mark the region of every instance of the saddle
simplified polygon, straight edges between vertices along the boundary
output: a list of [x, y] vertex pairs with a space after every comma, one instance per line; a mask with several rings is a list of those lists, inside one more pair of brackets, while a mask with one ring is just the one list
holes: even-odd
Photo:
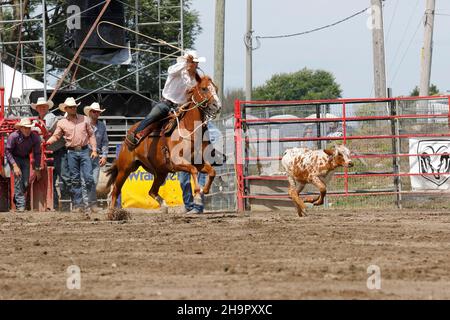
[[126, 136], [125, 141], [126, 145], [132, 150], [138, 146], [142, 140], [143, 140], [147, 137], [169, 137], [175, 129], [177, 125], [177, 116], [180, 121], [186, 112], [184, 111], [177, 111], [174, 113], [170, 113], [167, 117], [148, 126], [143, 130], [141, 132], [141, 137], [135, 144], [128, 139], [128, 135]]

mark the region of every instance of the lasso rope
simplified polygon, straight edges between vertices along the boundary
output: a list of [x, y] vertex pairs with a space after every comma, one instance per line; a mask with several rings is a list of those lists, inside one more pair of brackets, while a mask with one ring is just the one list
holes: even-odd
[[[100, 25], [106, 23], [122, 29], [148, 39], [155, 41], [159, 43], [173, 48], [177, 50], [173, 53], [169, 54], [158, 52], [152, 50], [136, 48], [129, 48], [133, 50], [151, 53], [162, 54], [168, 57], [172, 56], [184, 50], [168, 43], [161, 39], [154, 38], [144, 34], [112, 22], [108, 21], [102, 21], [98, 23], [96, 30], [97, 34], [101, 40], [111, 46], [124, 49], [128, 49], [128, 47], [112, 43], [103, 38], [100, 34], [99, 29]], [[175, 117], [177, 122], [177, 128], [180, 138], [186, 139], [193, 135], [196, 131], [204, 125], [208, 123], [208, 120], [203, 121], [201, 124], [195, 127], [193, 131], [186, 135], [182, 135], [180, 128], [180, 121], [178, 115], [174, 112]], [[201, 106], [210, 99], [206, 98], [200, 102], [195, 102], [193, 94], [191, 98], [194, 103], [194, 106], [185, 110], [183, 108], [191, 102], [186, 103], [179, 107], [180, 111], [187, 112]], [[161, 120], [169, 118], [167, 117]]]
[[173, 53], [169, 54], [146, 49], [134, 48], [130, 48], [131, 49], [137, 51], [152, 53], [161, 54], [165, 55], [167, 57], [172, 56], [178, 53], [183, 51], [182, 49], [170, 44], [165, 41], [161, 39], [154, 38], [139, 32], [133, 30], [122, 26], [118, 24], [108, 21], [102, 21], [98, 23], [96, 30], [97, 34], [101, 40], [111, 46], [124, 49], [130, 49], [126, 46], [123, 46], [109, 42], [100, 35], [99, 29], [100, 25], [106, 23], [138, 35], [145, 38], [155, 41], [159, 43], [173, 48], [177, 50]]
[[[175, 113], [175, 117], [177, 122], [177, 129], [180, 137], [184, 139], [190, 138], [197, 130], [203, 126], [203, 125], [208, 123], [208, 120], [203, 121], [202, 123], [195, 128], [194, 129], [193, 131], [186, 135], [182, 135], [180, 128], [180, 124], [178, 116]], [[189, 105], [190, 102], [183, 105], [179, 108], [182, 111], [186, 112], [192, 110], [201, 106], [210, 99], [205, 98], [204, 100], [200, 102], [196, 102], [194, 99], [194, 97], [192, 94], [192, 101], [193, 101], [195, 105], [191, 108], [185, 110], [182, 108], [186, 105]]]

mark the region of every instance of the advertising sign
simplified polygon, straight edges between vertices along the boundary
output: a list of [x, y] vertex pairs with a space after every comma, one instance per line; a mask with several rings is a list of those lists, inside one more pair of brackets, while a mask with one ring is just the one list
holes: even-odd
[[410, 172], [415, 173], [420, 175], [411, 176], [411, 185], [413, 190], [450, 190], [450, 139], [441, 138], [437, 139], [409, 139], [410, 149], [410, 154], [414, 154], [417, 156], [410, 156]]
[[[137, 208], [154, 209], [159, 208], [159, 204], [152, 198], [148, 194], [153, 182], [153, 175], [147, 172], [140, 166], [136, 171], [130, 174], [122, 188], [121, 199], [122, 208]], [[159, 194], [166, 202], [168, 206], [178, 206], [183, 205], [182, 191], [176, 174], [174, 175], [169, 174], [164, 184], [160, 187]]]

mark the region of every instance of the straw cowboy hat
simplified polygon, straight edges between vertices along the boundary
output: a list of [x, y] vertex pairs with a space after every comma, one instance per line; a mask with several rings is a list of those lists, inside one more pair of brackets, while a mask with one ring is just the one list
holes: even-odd
[[184, 54], [182, 57], [178, 57], [182, 60], [186, 60], [189, 56], [192, 56], [193, 58], [193, 62], [206, 62], [206, 58], [204, 57], [199, 57], [196, 51], [194, 50], [186, 50], [185, 49]]
[[49, 109], [53, 108], [54, 104], [51, 100], [46, 101], [44, 97], [39, 97], [36, 103], [32, 103], [31, 106], [32, 109], [36, 110], [36, 107], [40, 105], [46, 105], [50, 108]]
[[87, 106], [83, 109], [86, 116], [89, 116], [89, 112], [92, 110], [101, 112], [101, 113], [105, 111], [105, 109], [101, 109], [99, 104], [97, 102], [93, 102], [90, 106]]
[[23, 127], [29, 128], [34, 127], [34, 123], [28, 118], [22, 118], [19, 122], [14, 125], [16, 129], [20, 129], [18, 128]]
[[68, 97], [64, 102], [59, 104], [59, 108], [62, 112], [66, 112], [65, 108], [67, 107], [65, 106], [77, 106], [81, 104], [79, 102], [78, 105], [73, 97]]

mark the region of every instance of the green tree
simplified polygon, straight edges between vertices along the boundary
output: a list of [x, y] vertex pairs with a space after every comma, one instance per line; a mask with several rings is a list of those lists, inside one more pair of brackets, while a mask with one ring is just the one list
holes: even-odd
[[[67, 8], [67, 2], [58, 0], [47, 0], [44, 13], [47, 27], [47, 70], [54, 75], [61, 75], [76, 52], [63, 41], [66, 30]], [[139, 22], [156, 22], [159, 14], [162, 21], [169, 20], [176, 20], [179, 15], [179, 0], [167, 0], [161, 1], [161, 9], [158, 13], [157, 0], [144, 0], [139, 2], [140, 6], [139, 17]], [[156, 100], [159, 95], [159, 75], [173, 62], [166, 59], [161, 62], [161, 71], [157, 62], [140, 72], [140, 90], [149, 92]], [[191, 0], [185, 0], [183, 14], [184, 48], [192, 48], [196, 37], [201, 31], [198, 12], [191, 9]], [[178, 24], [163, 23], [157, 25], [139, 26], [140, 32], [151, 37], [173, 43], [180, 37]], [[37, 72], [42, 71], [42, 45], [35, 43], [29, 43], [25, 45], [24, 56], [34, 58], [26, 61], [24, 66], [25, 72]], [[113, 66], [99, 73], [105, 77], [111, 79], [118, 79], [136, 70], [135, 59], [133, 63], [128, 65]], [[40, 39], [42, 32], [41, 26], [37, 23], [24, 23], [22, 30], [22, 41]], [[92, 89], [107, 85], [110, 81], [98, 75], [92, 75], [77, 83], [77, 88]], [[165, 46], [161, 46], [154, 41], [139, 37], [139, 43], [141, 48], [168, 54], [175, 51]], [[24, 12], [24, 17], [28, 19], [41, 16], [41, 0], [28, 0]], [[134, 30], [135, 17], [134, 0], [125, 0], [124, 4], [125, 12], [125, 26]], [[12, 24], [8, 24], [0, 31], [3, 41], [17, 41], [20, 29]], [[14, 65], [16, 50], [16, 45], [8, 45], [3, 47], [3, 60], [10, 65]], [[146, 66], [158, 60], [158, 54], [145, 52], [140, 52], [138, 67]], [[2, 19], [7, 20], [20, 19], [19, 11], [17, 6], [10, 11], [4, 10]], [[81, 65], [95, 71], [105, 67], [106, 65], [91, 63], [82, 58]], [[135, 76], [131, 75], [118, 83], [135, 89]], [[91, 72], [79, 67], [76, 76], [77, 80], [87, 75]], [[135, 34], [129, 32], [128, 37], [132, 48], [137, 47]], [[120, 85], [112, 84], [106, 88], [124, 90]], [[70, 80], [75, 69], [74, 67], [66, 78], [66, 82]], [[32, 75], [38, 80], [43, 80], [40, 75]], [[19, 0], [14, 0], [10, 2], [19, 4]]]
[[[431, 84], [429, 88], [429, 95], [431, 96], [439, 94], [439, 90], [436, 85], [432, 84]], [[411, 91], [410, 96], [419, 96], [419, 87], [417, 86]]]
[[313, 70], [305, 68], [301, 70], [293, 73], [276, 74], [263, 85], [254, 89], [253, 94], [253, 99], [264, 100], [305, 100], [328, 99], [338, 98], [341, 97], [341, 90], [340, 85], [336, 82], [332, 73], [322, 70]]

